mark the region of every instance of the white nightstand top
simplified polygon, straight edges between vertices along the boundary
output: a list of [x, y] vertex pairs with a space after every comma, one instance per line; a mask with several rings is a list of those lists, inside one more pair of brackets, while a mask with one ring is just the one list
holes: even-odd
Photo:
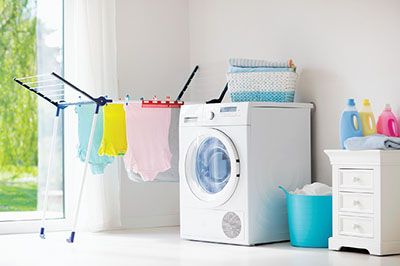
[[329, 156], [331, 164], [335, 165], [336, 164], [359, 164], [366, 165], [364, 164], [373, 165], [400, 165], [400, 150], [365, 150], [359, 151], [337, 150], [323, 150]]

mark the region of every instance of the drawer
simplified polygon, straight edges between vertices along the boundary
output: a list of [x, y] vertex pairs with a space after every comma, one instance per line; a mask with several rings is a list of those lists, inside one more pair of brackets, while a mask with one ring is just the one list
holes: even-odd
[[367, 213], [372, 214], [373, 212], [374, 198], [373, 194], [350, 193], [343, 192], [339, 192], [339, 211], [342, 212], [352, 212]]
[[361, 191], [368, 192], [372, 192], [373, 190], [373, 170], [364, 170], [340, 169], [339, 172], [339, 190]]
[[339, 234], [342, 235], [361, 237], [373, 238], [373, 218], [354, 217], [348, 216], [339, 216]]

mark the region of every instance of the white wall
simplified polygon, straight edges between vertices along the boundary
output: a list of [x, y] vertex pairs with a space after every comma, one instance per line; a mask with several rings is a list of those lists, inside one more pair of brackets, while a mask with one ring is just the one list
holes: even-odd
[[[128, 94], [137, 100], [141, 97], [149, 98], [155, 95], [160, 98], [167, 96], [176, 97], [189, 74], [189, 43], [188, 20], [188, 2], [184, 0], [117, 0], [116, 12], [117, 16], [116, 26], [117, 30], [117, 48], [118, 56], [117, 61], [120, 97]], [[122, 220], [123, 227], [140, 227], [179, 224], [179, 195], [178, 184], [154, 183], [140, 184], [128, 180], [125, 170], [122, 168], [121, 204]]]
[[313, 179], [331, 184], [331, 169], [323, 149], [339, 148], [339, 120], [347, 98], [354, 97], [358, 105], [364, 97], [370, 99], [376, 116], [380, 113], [385, 103], [391, 103], [396, 115], [400, 115], [400, 76], [399, 72], [400, 52], [400, 1], [392, 0], [379, 1], [373, 0], [328, 0], [259, 0], [189, 0], [190, 65], [199, 64], [200, 70], [195, 88], [191, 92], [192, 99], [199, 100], [208, 99], [217, 96], [226, 82], [227, 60], [231, 57], [238, 57], [274, 59], [293, 59], [300, 70], [301, 76], [296, 94], [297, 101], [316, 102], [316, 110], [313, 117]]

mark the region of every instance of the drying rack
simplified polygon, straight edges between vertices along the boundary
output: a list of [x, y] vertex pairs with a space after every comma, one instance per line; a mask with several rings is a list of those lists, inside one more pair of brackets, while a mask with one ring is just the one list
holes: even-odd
[[[70, 106], [92, 104], [96, 104], [95, 112], [93, 118], [88, 145], [88, 149], [85, 160], [84, 169], [82, 175], [80, 190], [72, 228], [69, 238], [67, 238], [67, 242], [74, 243], [76, 229], [83, 191], [87, 174], [87, 171], [98, 114], [101, 107], [109, 103], [127, 103], [132, 101], [121, 101], [121, 99], [115, 100], [109, 99], [103, 96], [96, 98], [85, 92], [53, 71], [51, 74], [38, 75], [34, 76], [18, 78], [14, 78], [15, 82], [27, 89], [56, 107], [56, 115], [54, 121], [48, 168], [46, 178], [45, 196], [44, 201], [40, 232], [40, 237], [45, 240], [45, 224], [48, 201], [49, 183], [53, 161], [53, 157], [59, 121], [60, 112]], [[141, 100], [142, 108], [178, 108], [185, 103], [181, 99], [186, 90], [199, 67], [196, 66], [175, 101], [166, 100], [162, 101], [155, 98], [152, 100]], [[78, 100], [66, 101], [65, 86], [73, 89]]]

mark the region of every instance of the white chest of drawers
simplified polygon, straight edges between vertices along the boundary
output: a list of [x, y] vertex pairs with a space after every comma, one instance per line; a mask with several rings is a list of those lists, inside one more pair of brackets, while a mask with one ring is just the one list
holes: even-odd
[[373, 150], [361, 151], [327, 150], [325, 152], [329, 157], [332, 167], [333, 211], [333, 235], [329, 240], [329, 249], [339, 250], [343, 247], [363, 248], [368, 250], [370, 254], [379, 255], [400, 254], [400, 151], [389, 151]]

